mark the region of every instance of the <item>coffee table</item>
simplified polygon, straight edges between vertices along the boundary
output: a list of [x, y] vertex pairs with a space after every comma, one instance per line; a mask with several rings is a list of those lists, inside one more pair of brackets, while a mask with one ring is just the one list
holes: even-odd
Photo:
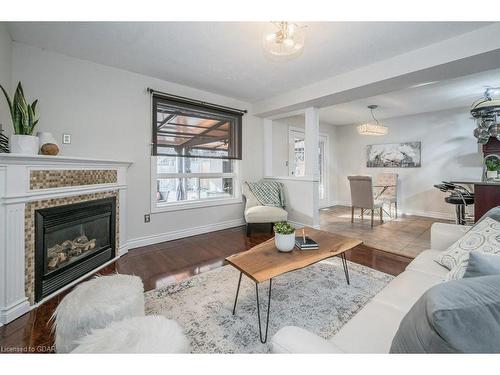
[[[296, 247], [292, 252], [284, 253], [278, 251], [272, 238], [246, 251], [232, 255], [226, 258], [227, 262], [240, 271], [239, 278], [233, 310], [233, 316], [236, 312], [236, 307], [243, 273], [255, 282], [258, 323], [259, 327], [259, 335], [261, 343], [266, 343], [269, 323], [270, 306], [272, 285], [272, 279], [288, 272], [303, 268], [328, 258], [336, 256], [341, 257], [347, 284], [350, 284], [349, 275], [345, 253], [348, 250], [362, 244], [362, 241], [332, 233], [307, 227], [304, 227], [305, 234], [311, 238], [319, 244], [319, 249], [315, 250], [298, 250]], [[268, 302], [265, 332], [262, 332], [259, 297], [259, 289], [258, 284], [266, 281], [269, 280]], [[302, 233], [302, 228], [297, 230], [297, 233]]]

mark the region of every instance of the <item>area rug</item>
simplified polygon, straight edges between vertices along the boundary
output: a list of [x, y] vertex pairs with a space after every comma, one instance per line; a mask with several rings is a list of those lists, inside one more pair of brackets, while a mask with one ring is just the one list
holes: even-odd
[[[282, 326], [293, 325], [305, 328], [325, 338], [331, 337], [360, 309], [394, 278], [389, 275], [348, 261], [351, 285], [347, 285], [340, 258], [326, 260], [305, 268], [282, 275], [273, 279], [268, 341], [265, 345], [259, 341], [255, 287], [255, 283], [243, 275], [236, 313], [232, 315], [233, 304], [239, 275], [239, 271], [228, 265], [146, 293], [146, 314], [160, 314], [175, 320], [182, 325], [188, 338], [191, 342], [192, 353], [266, 353], [271, 351], [270, 339]], [[267, 294], [269, 282], [259, 284], [259, 295], [261, 303], [261, 319], [264, 324], [264, 314], [267, 310]]]

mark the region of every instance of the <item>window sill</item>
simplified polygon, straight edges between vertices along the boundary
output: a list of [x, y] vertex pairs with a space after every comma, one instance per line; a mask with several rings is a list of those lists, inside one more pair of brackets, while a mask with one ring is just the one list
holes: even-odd
[[176, 211], [194, 209], [200, 208], [221, 206], [228, 205], [239, 204], [243, 202], [242, 197], [237, 197], [235, 198], [211, 199], [211, 200], [188, 202], [177, 203], [163, 204], [153, 205], [151, 212], [156, 213]]

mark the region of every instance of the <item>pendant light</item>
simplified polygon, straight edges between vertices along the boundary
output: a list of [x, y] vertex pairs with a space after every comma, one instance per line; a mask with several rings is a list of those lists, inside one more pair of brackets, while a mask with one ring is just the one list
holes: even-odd
[[387, 127], [379, 123], [379, 121], [375, 118], [373, 110], [379, 107], [376, 105], [370, 105], [367, 107], [371, 110], [371, 115], [375, 123], [368, 122], [364, 124], [357, 126], [357, 130], [360, 135], [366, 135], [377, 136], [388, 135], [388, 127]]

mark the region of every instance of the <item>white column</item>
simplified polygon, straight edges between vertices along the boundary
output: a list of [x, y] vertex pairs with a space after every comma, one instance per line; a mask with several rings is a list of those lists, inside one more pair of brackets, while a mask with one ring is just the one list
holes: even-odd
[[273, 121], [267, 118], [263, 120], [264, 131], [263, 132], [264, 139], [263, 140], [264, 151], [263, 149], [264, 161], [264, 177], [269, 177], [273, 176], [272, 165], [273, 158], [272, 151], [272, 145], [273, 141], [272, 136], [272, 129]]
[[311, 178], [311, 198], [312, 210], [311, 214], [312, 218], [312, 225], [315, 227], [319, 226], [319, 109], [314, 107], [310, 107], [305, 110], [305, 175]]
[[319, 154], [318, 150], [319, 140], [319, 108], [311, 107], [305, 110], [305, 175], [311, 177], [315, 180], [319, 179]]

